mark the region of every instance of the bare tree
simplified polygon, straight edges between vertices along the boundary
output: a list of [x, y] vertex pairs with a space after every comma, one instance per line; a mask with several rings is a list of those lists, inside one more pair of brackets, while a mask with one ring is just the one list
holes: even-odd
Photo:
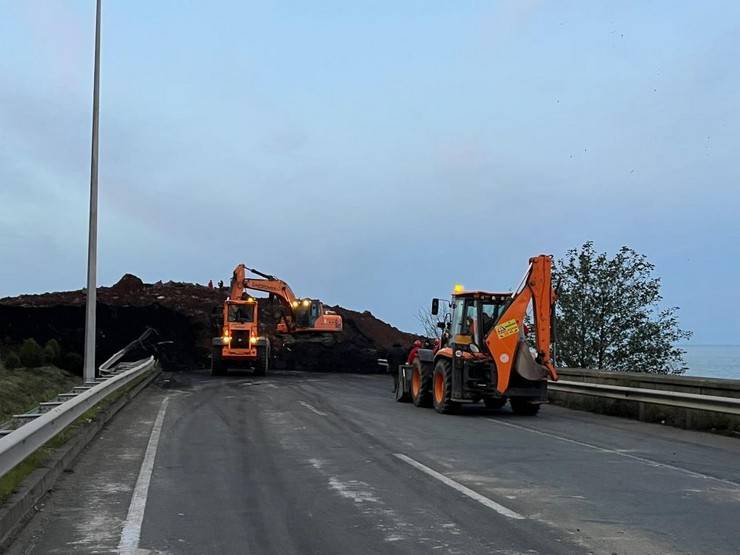
[[449, 304], [443, 300], [439, 304], [439, 314], [435, 316], [431, 312], [431, 307], [428, 306], [420, 308], [417, 315], [417, 319], [421, 325], [425, 336], [431, 338], [437, 338], [441, 337], [442, 330], [437, 326], [438, 322], [444, 321], [445, 317], [449, 314]]

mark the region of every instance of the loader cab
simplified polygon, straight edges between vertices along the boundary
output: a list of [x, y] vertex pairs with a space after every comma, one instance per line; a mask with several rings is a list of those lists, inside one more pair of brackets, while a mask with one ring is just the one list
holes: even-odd
[[510, 294], [500, 294], [472, 291], [453, 295], [450, 328], [450, 345], [455, 349], [477, 352], [486, 352], [485, 340], [499, 317], [505, 309], [511, 297]]
[[239, 324], [254, 323], [256, 319], [257, 304], [254, 300], [250, 301], [233, 301], [227, 303], [227, 322]]

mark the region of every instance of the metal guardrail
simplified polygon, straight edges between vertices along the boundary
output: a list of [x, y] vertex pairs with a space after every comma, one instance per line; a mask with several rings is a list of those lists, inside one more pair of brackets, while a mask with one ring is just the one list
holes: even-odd
[[58, 401], [41, 404], [38, 408], [23, 415], [15, 415], [13, 419], [27, 421], [0, 438], [0, 478], [59, 433], [78, 418], [110, 394], [133, 381], [153, 368], [155, 361], [153, 356], [133, 363], [123, 362], [113, 367], [125, 354], [127, 349], [122, 349], [100, 366], [100, 377], [93, 383], [87, 383], [74, 388], [73, 392], [59, 395]]
[[736, 398], [653, 389], [574, 381], [558, 380], [560, 381], [548, 383], [548, 389], [559, 392], [570, 393], [606, 398], [655, 404], [734, 415], [740, 415], [740, 399]]

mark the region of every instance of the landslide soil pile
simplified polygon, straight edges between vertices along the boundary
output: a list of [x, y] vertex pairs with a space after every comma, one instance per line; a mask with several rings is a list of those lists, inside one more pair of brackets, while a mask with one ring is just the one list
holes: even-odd
[[[208, 364], [212, 331], [211, 312], [226, 299], [227, 291], [196, 284], [170, 281], [147, 284], [134, 275], [126, 274], [114, 286], [98, 288], [98, 353], [100, 362], [137, 337], [147, 327], [153, 327], [159, 332], [162, 340], [175, 341], [173, 365], [181, 368]], [[333, 371], [377, 371], [376, 358], [385, 357], [394, 344], [410, 345], [417, 336], [403, 332], [373, 316], [369, 311], [359, 312], [336, 306], [331, 308], [343, 316], [344, 330], [337, 334], [331, 347], [319, 345], [306, 345], [294, 350], [297, 368]], [[65, 349], [82, 353], [84, 338], [84, 314], [85, 290], [16, 296], [0, 299], [0, 339], [17, 342], [31, 336], [42, 342], [54, 338], [61, 342]], [[274, 328], [276, 309], [265, 299], [260, 299], [260, 312], [269, 336]], [[278, 349], [282, 347], [281, 339], [272, 337]]]

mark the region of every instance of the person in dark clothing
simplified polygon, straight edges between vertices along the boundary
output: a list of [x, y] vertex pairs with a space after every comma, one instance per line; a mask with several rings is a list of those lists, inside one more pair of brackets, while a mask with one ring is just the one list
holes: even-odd
[[396, 392], [398, 387], [398, 367], [406, 362], [406, 354], [405, 350], [400, 343], [394, 343], [388, 353], [388, 371], [392, 374], [394, 385], [393, 391]]

